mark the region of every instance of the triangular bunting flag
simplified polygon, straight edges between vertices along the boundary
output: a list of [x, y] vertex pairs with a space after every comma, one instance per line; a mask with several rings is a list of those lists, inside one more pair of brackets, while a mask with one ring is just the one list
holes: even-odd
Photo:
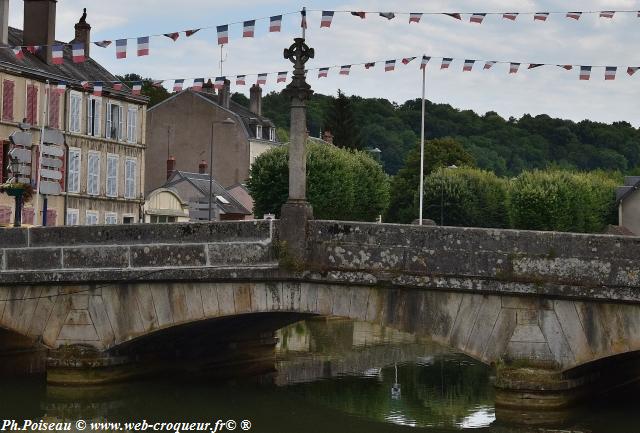
[[101, 40], [103, 41], [94, 42], [95, 45], [102, 48], [105, 48], [111, 45], [113, 41], [109, 40]]
[[496, 61], [486, 61], [484, 65], [483, 70], [487, 70], [492, 68], [496, 63]]
[[366, 17], [366, 13], [361, 11], [358, 12], [354, 11], [350, 13], [353, 15], [359, 17], [362, 19], [365, 19]]
[[486, 13], [473, 13], [470, 18], [470, 22], [475, 23], [481, 24], [483, 21], [486, 15]]
[[402, 61], [403, 64], [406, 65], [408, 64], [416, 58], [417, 57], [411, 57], [407, 58], [403, 58]]
[[185, 32], [185, 36], [188, 37], [192, 36], [193, 35], [199, 31], [201, 29], [192, 29], [190, 30], [186, 30]]
[[507, 19], [513, 21], [515, 21], [518, 15], [518, 13], [503, 13], [503, 19]]
[[389, 20], [395, 18], [395, 14], [392, 12], [383, 12], [379, 13], [380, 16], [385, 18]]
[[175, 32], [171, 33], [167, 33], [163, 35], [171, 39], [175, 42], [179, 37], [179, 32]]
[[443, 14], [449, 16], [458, 20], [461, 20], [462, 18], [460, 13], [445, 13]]

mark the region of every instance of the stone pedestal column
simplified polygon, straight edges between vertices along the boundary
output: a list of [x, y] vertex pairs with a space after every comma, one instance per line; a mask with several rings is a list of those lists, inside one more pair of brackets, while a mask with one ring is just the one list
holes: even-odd
[[286, 87], [285, 92], [291, 99], [291, 119], [289, 153], [289, 195], [288, 200], [282, 207], [279, 229], [280, 241], [280, 256], [282, 264], [291, 267], [301, 267], [306, 260], [306, 242], [308, 221], [312, 218], [312, 209], [306, 198], [306, 156], [305, 147], [307, 138], [306, 111], [306, 102], [313, 93], [310, 86], [306, 81], [304, 69], [307, 61], [314, 56], [314, 50], [306, 45], [304, 38], [295, 38], [294, 43], [290, 48], [284, 50], [284, 57], [294, 63], [294, 70], [292, 82]]

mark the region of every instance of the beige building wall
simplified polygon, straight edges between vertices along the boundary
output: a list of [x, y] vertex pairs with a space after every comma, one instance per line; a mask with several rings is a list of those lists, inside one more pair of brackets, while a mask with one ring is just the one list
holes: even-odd
[[635, 190], [620, 203], [619, 208], [619, 225], [628, 229], [637, 235], [640, 235], [640, 190]]
[[250, 141], [250, 165], [252, 165], [257, 157], [269, 150], [282, 145], [279, 143], [262, 140], [256, 140], [254, 139]]

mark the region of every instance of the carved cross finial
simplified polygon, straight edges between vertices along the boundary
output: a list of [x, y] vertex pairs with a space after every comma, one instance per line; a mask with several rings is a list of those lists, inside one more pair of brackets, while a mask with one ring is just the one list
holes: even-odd
[[294, 65], [295, 69], [304, 69], [304, 66], [309, 59], [314, 58], [314, 49], [307, 46], [303, 38], [295, 38], [294, 41], [290, 48], [284, 50], [284, 58], [290, 60]]

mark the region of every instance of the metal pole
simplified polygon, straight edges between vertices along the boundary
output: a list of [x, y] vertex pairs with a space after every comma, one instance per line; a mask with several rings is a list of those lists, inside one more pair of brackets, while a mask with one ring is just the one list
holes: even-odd
[[212, 176], [213, 156], [213, 151], [214, 129], [214, 121], [212, 121], [211, 126], [210, 150], [209, 176], [210, 177], [209, 182], [209, 192], [208, 215], [208, 219], [211, 223], [212, 219], [212, 202], [213, 194], [212, 190], [213, 180]]
[[443, 211], [444, 205], [444, 168], [441, 172], [441, 211], [440, 226], [443, 226], [444, 210]]
[[47, 226], [47, 219], [48, 203], [48, 199], [47, 195], [44, 195], [43, 198], [43, 203], [42, 226]]
[[36, 197], [34, 213], [34, 225], [37, 225], [38, 220], [39, 208], [40, 187], [40, 183], [42, 164], [42, 154], [45, 124], [46, 118], [48, 113], [47, 108], [48, 104], [49, 88], [49, 80], [46, 80], [45, 95], [45, 101], [43, 109], [43, 118], [41, 122], [40, 140], [38, 150], [38, 163], [36, 173]]
[[419, 197], [419, 225], [423, 225], [423, 211], [424, 189], [424, 152], [425, 130], [425, 101], [426, 79], [426, 67], [422, 69], [422, 105], [421, 128], [420, 155], [420, 174]]
[[[306, 37], [306, 25], [304, 26], [302, 26], [302, 38], [305, 39]], [[304, 16], [305, 22], [306, 24], [306, 7], [303, 7]]]

